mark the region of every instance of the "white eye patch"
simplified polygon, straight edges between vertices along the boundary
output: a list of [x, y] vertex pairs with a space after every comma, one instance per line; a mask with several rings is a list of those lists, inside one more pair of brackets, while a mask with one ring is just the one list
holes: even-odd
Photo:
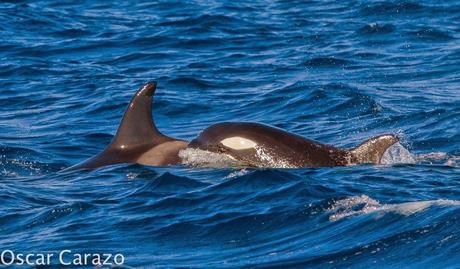
[[236, 136], [237, 137], [233, 137], [227, 138], [221, 141], [222, 144], [227, 147], [230, 148], [237, 150], [240, 150], [254, 148], [257, 144], [253, 141], [242, 137]]

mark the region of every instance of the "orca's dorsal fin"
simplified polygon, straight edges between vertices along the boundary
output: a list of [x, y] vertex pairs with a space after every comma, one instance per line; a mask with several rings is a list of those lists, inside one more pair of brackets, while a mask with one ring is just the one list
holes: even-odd
[[[131, 100], [125, 112], [115, 136], [107, 147], [100, 153], [81, 163], [66, 169], [63, 171], [68, 171], [85, 168], [95, 168], [107, 165], [121, 163], [133, 163], [138, 161], [139, 156], [147, 152], [151, 149], [166, 142], [179, 140], [163, 135], [156, 127], [152, 115], [152, 98], [155, 92], [157, 83], [154, 80], [144, 85], [139, 89]], [[181, 142], [177, 147], [182, 147], [185, 142]]]
[[389, 134], [385, 135], [382, 135], [374, 137], [366, 141], [353, 149], [349, 150], [352, 164], [361, 164], [366, 163], [379, 164], [382, 157], [386, 150], [391, 146], [399, 141], [399, 138], [394, 135]]
[[122, 150], [139, 146], [145, 146], [150, 144], [154, 146], [174, 139], [168, 137], [164, 135], [156, 128], [152, 115], [152, 99], [155, 93], [157, 84], [155, 81], [150, 81], [139, 89], [131, 100], [125, 112], [115, 136], [107, 148], [109, 148]]

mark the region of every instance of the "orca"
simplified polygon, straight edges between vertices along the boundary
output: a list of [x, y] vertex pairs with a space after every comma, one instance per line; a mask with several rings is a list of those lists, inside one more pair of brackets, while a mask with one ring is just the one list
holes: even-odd
[[397, 137], [393, 135], [381, 135], [370, 139], [355, 148], [349, 149], [345, 149], [323, 144], [313, 140], [308, 139], [296, 134], [270, 126], [258, 123], [244, 122], [226, 122], [215, 124], [207, 128], [196, 138], [189, 143], [188, 148], [194, 148], [217, 153], [225, 154], [247, 166], [254, 167], [299, 168], [305, 167], [340, 166], [369, 163], [374, 164], [379, 164], [382, 157], [386, 150], [392, 145], [399, 141]]
[[356, 164], [379, 164], [382, 157], [388, 148], [399, 141], [397, 136], [390, 134], [381, 135], [370, 139], [354, 148], [346, 149], [324, 144], [278, 128], [258, 123], [246, 122], [225, 122], [212, 125], [201, 132], [196, 138], [189, 142], [164, 135], [157, 129], [152, 116], [152, 101], [157, 85], [156, 81], [151, 81], [141, 87], [134, 96], [128, 106], [115, 135], [111, 142], [102, 152], [87, 160], [68, 169], [96, 168], [113, 164], [126, 163], [135, 163], [152, 166], [165, 166], [183, 164], [179, 152], [188, 149], [197, 149], [213, 153], [224, 154], [245, 167], [288, 168], [345, 166]]

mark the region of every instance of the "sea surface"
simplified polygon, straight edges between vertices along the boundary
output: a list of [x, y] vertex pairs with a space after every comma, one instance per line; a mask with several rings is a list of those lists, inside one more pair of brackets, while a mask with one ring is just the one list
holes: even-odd
[[[228, 268], [232, 267], [329, 268], [460, 268], [460, 1], [255, 1], [248, 1], [24, 1], [1, 1], [0, 11], [0, 251], [11, 250], [17, 253], [57, 253], [66, 249], [76, 253], [122, 253], [126, 268]], [[392, 133], [401, 136], [401, 145], [380, 165], [294, 169], [199, 168], [182, 165], [161, 168], [127, 164], [64, 173], [60, 171], [98, 153], [112, 138], [130, 98], [141, 85], [150, 80], [159, 81], [153, 112], [159, 130], [170, 136], [190, 140], [209, 124], [225, 121], [250, 121], [273, 125], [325, 143], [343, 147], [352, 147], [377, 134]], [[51, 262], [59, 269], [58, 259]]]

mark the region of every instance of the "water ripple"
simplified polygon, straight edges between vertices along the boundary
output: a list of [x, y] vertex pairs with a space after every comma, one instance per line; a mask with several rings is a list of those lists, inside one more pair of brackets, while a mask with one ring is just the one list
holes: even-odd
[[[24, 252], [43, 252], [67, 249], [82, 253], [124, 253], [128, 267], [335, 267], [455, 267], [459, 262], [459, 212], [460, 182], [458, 178], [460, 163], [459, 34], [460, 4], [456, 1], [350, 1], [332, 2], [295, 0], [276, 2], [257, 1], [207, 2], [86, 2], [8, 1], [0, 3], [0, 171], [0, 246]], [[210, 124], [222, 121], [256, 121], [286, 129], [325, 143], [346, 147], [354, 147], [370, 137], [384, 133], [397, 133], [401, 139], [400, 145], [388, 152], [383, 165], [296, 169], [238, 169], [177, 166], [158, 168], [124, 164], [87, 171], [58, 172], [97, 153], [112, 139], [127, 103], [140, 85], [152, 79], [159, 80], [153, 111], [158, 128], [167, 135], [189, 140]]]

